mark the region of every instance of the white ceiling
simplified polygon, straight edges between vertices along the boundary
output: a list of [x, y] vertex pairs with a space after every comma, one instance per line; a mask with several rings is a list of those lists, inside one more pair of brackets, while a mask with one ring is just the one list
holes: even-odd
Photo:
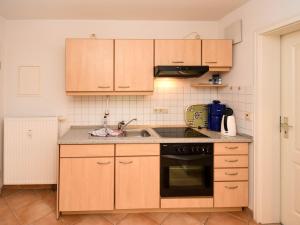
[[0, 0], [0, 16], [10, 19], [87, 19], [94, 20], [92, 19], [123, 20], [217, 20], [221, 18], [231, 11], [237, 8], [249, 0]]

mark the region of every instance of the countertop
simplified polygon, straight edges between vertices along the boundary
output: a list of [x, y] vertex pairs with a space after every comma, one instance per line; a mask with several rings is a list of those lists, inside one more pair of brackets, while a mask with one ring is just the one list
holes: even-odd
[[[129, 143], [214, 143], [231, 142], [235, 143], [240, 142], [246, 142], [250, 143], [253, 139], [251, 136], [240, 134], [234, 137], [224, 136], [217, 132], [212, 131], [205, 129], [194, 129], [208, 136], [210, 138], [167, 138], [161, 137], [149, 126], [130, 126], [126, 129], [144, 129], [148, 131], [151, 135], [150, 137], [93, 137], [88, 134], [88, 132], [101, 127], [91, 126], [73, 126], [58, 140], [58, 144], [106, 144]], [[160, 127], [158, 126], [152, 126], [155, 127]]]

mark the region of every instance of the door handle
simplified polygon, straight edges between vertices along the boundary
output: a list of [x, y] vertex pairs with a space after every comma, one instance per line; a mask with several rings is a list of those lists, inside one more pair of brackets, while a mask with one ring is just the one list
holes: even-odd
[[97, 162], [98, 165], [107, 165], [111, 163], [110, 161], [106, 162]]
[[231, 150], [238, 149], [238, 146], [229, 147], [227, 146], [224, 148]]
[[110, 88], [110, 86], [98, 86], [98, 88]]
[[119, 163], [124, 164], [130, 164], [134, 162], [132, 161], [119, 161]]
[[130, 88], [130, 86], [118, 86], [118, 88]]
[[225, 175], [234, 176], [238, 175], [238, 172], [232, 173], [225, 172]]
[[234, 160], [224, 160], [227, 162], [233, 163], [234, 162], [238, 162], [240, 160], [236, 159]]
[[238, 188], [237, 184], [236, 186], [225, 186], [225, 188], [230, 189], [237, 189]]
[[289, 126], [288, 117], [283, 117], [283, 122], [281, 122], [281, 116], [280, 118], [280, 131], [282, 131], [283, 129], [284, 134], [284, 138], [287, 138], [285, 139], [289, 138], [289, 128], [294, 127], [290, 125]]

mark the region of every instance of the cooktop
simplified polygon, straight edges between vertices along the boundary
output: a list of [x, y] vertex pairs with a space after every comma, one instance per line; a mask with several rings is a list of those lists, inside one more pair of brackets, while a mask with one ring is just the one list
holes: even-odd
[[154, 131], [158, 133], [161, 137], [172, 138], [207, 138], [209, 137], [189, 127], [160, 127], [158, 128], [153, 128]]

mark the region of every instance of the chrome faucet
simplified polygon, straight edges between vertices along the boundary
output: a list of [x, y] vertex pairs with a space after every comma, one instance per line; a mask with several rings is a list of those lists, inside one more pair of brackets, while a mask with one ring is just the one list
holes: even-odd
[[125, 129], [131, 122], [136, 121], [137, 121], [137, 118], [134, 118], [130, 120], [126, 123], [123, 121], [119, 122], [118, 125], [118, 130], [121, 130], [123, 133], [125, 130]]

